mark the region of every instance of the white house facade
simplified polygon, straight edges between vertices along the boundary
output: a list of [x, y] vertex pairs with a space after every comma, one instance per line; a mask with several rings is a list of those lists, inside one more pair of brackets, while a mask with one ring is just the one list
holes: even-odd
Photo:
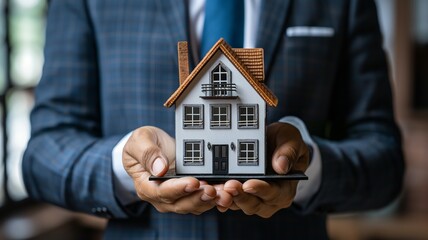
[[[229, 47], [225, 41], [221, 39], [187, 78], [182, 83], [179, 88], [164, 105], [169, 106], [175, 103], [176, 109], [175, 115], [176, 121], [176, 174], [190, 175], [195, 174], [220, 175], [253, 174], [265, 174], [266, 150], [265, 128], [266, 124], [266, 105], [276, 105], [276, 98], [261, 82], [257, 80], [251, 72], [239, 58], [235, 51]], [[263, 57], [261, 49], [258, 58]], [[260, 70], [263, 66], [255, 66]]]

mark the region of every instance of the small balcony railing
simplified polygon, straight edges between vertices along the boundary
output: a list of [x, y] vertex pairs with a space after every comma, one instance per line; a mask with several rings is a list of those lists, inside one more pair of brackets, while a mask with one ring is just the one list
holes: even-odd
[[202, 84], [202, 92], [205, 94], [200, 98], [237, 98], [236, 94], [234, 94], [236, 91], [236, 84]]

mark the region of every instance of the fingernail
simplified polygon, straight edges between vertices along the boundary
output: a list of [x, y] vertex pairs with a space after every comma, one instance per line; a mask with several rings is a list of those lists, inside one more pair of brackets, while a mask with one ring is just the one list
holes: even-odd
[[236, 189], [230, 190], [229, 189], [226, 191], [232, 194], [233, 197], [234, 195], [234, 197], [239, 195], [239, 193]]
[[164, 171], [165, 165], [162, 159], [160, 158], [156, 158], [152, 166], [152, 173], [156, 176], [157, 176]]
[[254, 194], [258, 192], [253, 188], [247, 188], [242, 190], [247, 193]]
[[218, 206], [217, 205], [217, 209], [221, 212], [223, 213], [227, 211], [228, 209], [229, 208]]
[[222, 207], [226, 207], [227, 206], [223, 206], [225, 205], [221, 203], [220, 200], [217, 200], [216, 203], [216, 205], [218, 205]]
[[195, 191], [197, 189], [193, 186], [189, 185], [187, 185], [184, 190], [185, 192], [190, 193]]
[[205, 201], [210, 201], [214, 199], [215, 197], [214, 195], [214, 197], [207, 195], [209, 194], [203, 193], [202, 197], [201, 195], [201, 200], [207, 202]]
[[288, 162], [285, 156], [279, 156], [276, 160], [279, 165], [280, 166], [282, 171], [284, 172], [282, 173], [287, 173], [290, 167], [289, 163], [287, 166], [286, 163]]

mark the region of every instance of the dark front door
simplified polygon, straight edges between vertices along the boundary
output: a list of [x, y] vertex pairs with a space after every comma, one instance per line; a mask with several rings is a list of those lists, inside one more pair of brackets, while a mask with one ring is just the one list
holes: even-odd
[[216, 175], [224, 175], [228, 174], [228, 145], [213, 145], [213, 174]]

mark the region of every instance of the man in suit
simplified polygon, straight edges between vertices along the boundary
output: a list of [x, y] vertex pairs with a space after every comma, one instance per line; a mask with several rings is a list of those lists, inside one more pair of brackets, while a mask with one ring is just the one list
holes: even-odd
[[[148, 174], [163, 175], [174, 159], [174, 111], [162, 107], [163, 103], [178, 86], [177, 73], [176, 42], [190, 40], [192, 67], [197, 63], [199, 42], [197, 29], [198, 15], [204, 9], [197, 3], [205, 1], [147, 0], [109, 1], [64, 0], [51, 2], [49, 10], [43, 77], [36, 91], [36, 104], [31, 116], [32, 136], [23, 160], [24, 182], [31, 197], [73, 210], [110, 218], [105, 238], [199, 239], [273, 238], [312, 239], [326, 238], [325, 221], [327, 213], [358, 211], [384, 206], [399, 193], [403, 175], [403, 164], [400, 135], [393, 116], [391, 92], [375, 7], [372, 1], [325, 1], [317, 0], [307, 1], [285, 0], [265, 1], [247, 0], [245, 6], [254, 6], [255, 18], [245, 21], [246, 26], [258, 26], [245, 40], [248, 46], [265, 48], [266, 83], [279, 97], [279, 107], [269, 110], [267, 138], [272, 151], [272, 169], [282, 174], [292, 169], [306, 169], [310, 179], [304, 183], [286, 182], [272, 183], [250, 180], [242, 184], [233, 180], [214, 186], [189, 177], [157, 183], [147, 181]], [[123, 166], [116, 161], [123, 151]], [[315, 150], [310, 158], [308, 145]]]

